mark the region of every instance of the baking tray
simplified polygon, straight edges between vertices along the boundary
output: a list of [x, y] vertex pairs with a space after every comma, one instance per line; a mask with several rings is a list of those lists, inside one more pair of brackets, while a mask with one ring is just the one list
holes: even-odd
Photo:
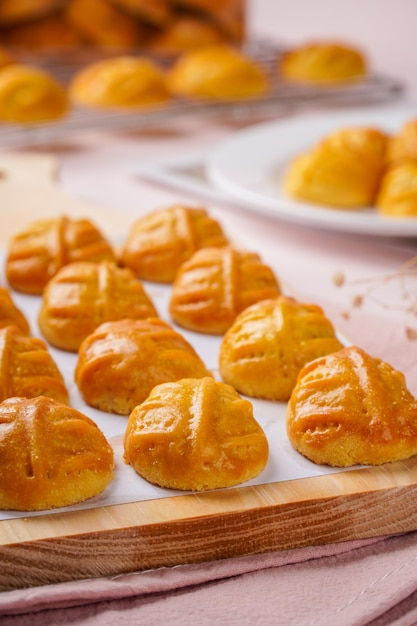
[[[279, 79], [277, 71], [277, 63], [285, 48], [262, 40], [247, 42], [243, 47], [244, 51], [265, 69], [271, 80], [271, 90], [264, 97], [233, 102], [194, 101], [182, 98], [175, 98], [165, 106], [138, 112], [126, 112], [95, 110], [74, 106], [67, 117], [58, 121], [24, 126], [12, 124], [0, 126], [0, 149], [16, 148], [57, 143], [70, 139], [76, 131], [130, 132], [171, 126], [175, 123], [200, 118], [246, 123], [271, 117], [275, 118], [302, 110], [310, 110], [326, 107], [344, 107], [391, 102], [403, 97], [405, 89], [401, 81], [387, 76], [371, 74], [363, 80], [344, 86], [320, 88], [291, 84]], [[33, 55], [29, 58], [13, 53], [22, 62], [29, 62], [50, 72], [65, 84], [69, 81], [74, 72], [87, 63], [97, 60], [97, 52], [79, 51], [57, 56], [43, 54]], [[159, 57], [155, 59], [165, 66], [173, 60]], [[136, 51], [129, 51], [133, 54], [141, 54]]]

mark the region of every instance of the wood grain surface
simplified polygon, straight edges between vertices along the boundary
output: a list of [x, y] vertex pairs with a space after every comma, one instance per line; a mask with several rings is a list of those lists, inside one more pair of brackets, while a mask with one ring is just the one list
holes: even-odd
[[243, 487], [66, 513], [50, 514], [4, 521], [0, 522], [0, 590], [7, 590], [67, 581], [107, 576], [159, 567], [199, 562], [399, 533], [417, 529], [417, 458], [407, 461], [329, 475], [251, 487]]

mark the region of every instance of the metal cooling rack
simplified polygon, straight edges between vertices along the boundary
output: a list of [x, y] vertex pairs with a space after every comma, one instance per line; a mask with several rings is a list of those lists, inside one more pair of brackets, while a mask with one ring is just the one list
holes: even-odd
[[[216, 102], [175, 98], [165, 106], [144, 111], [124, 112], [82, 108], [74, 106], [64, 120], [32, 125], [0, 124], [0, 149], [50, 144], [70, 139], [78, 131], [92, 131], [121, 132], [167, 127], [174, 122], [199, 117], [244, 123], [255, 119], [277, 117], [294, 113], [300, 110], [333, 107], [362, 106], [369, 104], [388, 103], [401, 97], [405, 91], [401, 82], [386, 76], [371, 75], [362, 81], [345, 86], [319, 88], [290, 84], [279, 79], [277, 71], [277, 63], [284, 49], [263, 41], [247, 42], [244, 51], [265, 68], [271, 80], [271, 88], [265, 97], [235, 102]], [[31, 64], [40, 66], [49, 71], [64, 83], [84, 64], [93, 60], [90, 53], [80, 52], [66, 57], [53, 58], [43, 56], [31, 58]]]

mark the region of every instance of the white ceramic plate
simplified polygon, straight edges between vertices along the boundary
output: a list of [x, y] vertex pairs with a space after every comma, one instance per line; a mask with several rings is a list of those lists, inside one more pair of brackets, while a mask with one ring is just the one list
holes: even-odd
[[384, 107], [348, 110], [298, 117], [288, 120], [264, 123], [239, 132], [224, 142], [210, 154], [206, 162], [206, 174], [212, 184], [231, 198], [254, 211], [309, 226], [374, 235], [417, 237], [417, 218], [407, 218], [403, 219], [382, 217], [372, 208], [351, 211], [316, 206], [286, 199], [281, 190], [281, 181], [291, 159], [298, 154], [305, 151], [331, 131], [353, 125], [372, 126], [391, 133], [397, 132], [406, 120], [417, 117], [417, 106], [404, 106], [398, 107]]

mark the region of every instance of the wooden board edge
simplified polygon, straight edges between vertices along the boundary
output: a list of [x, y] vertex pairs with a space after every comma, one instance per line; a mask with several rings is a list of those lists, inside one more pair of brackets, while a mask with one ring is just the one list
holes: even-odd
[[96, 577], [111, 576], [128, 572], [229, 558], [406, 532], [417, 529], [417, 510], [415, 506], [417, 483], [415, 479], [416, 458], [406, 462], [281, 483], [188, 495], [77, 512], [4, 521], [0, 523], [1, 547], [0, 591]]

